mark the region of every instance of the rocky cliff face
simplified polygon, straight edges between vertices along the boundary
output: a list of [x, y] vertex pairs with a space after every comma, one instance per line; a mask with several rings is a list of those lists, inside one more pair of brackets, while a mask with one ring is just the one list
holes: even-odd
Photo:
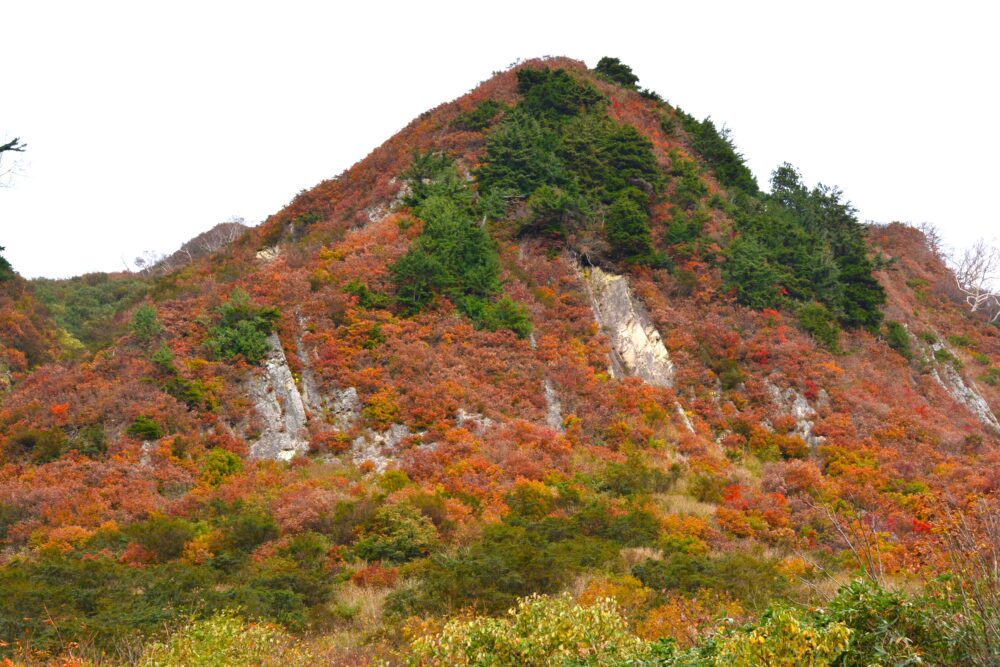
[[671, 388], [674, 377], [674, 366], [660, 335], [648, 314], [632, 293], [625, 276], [608, 273], [597, 267], [586, 267], [579, 270], [598, 324], [609, 337], [611, 345], [611, 371], [617, 377], [632, 375], [640, 378], [653, 385]]
[[264, 373], [251, 379], [248, 389], [257, 417], [263, 422], [259, 438], [249, 446], [252, 458], [263, 458], [289, 460], [297, 454], [308, 452], [309, 445], [305, 437], [307, 420], [304, 402], [293, 377], [279, 339], [275, 333], [270, 336], [271, 349], [264, 363]]

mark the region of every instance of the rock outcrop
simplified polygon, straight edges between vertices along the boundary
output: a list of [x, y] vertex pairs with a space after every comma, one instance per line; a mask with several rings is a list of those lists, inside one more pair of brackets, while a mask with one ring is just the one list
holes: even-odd
[[307, 421], [304, 403], [288, 364], [278, 336], [272, 332], [269, 340], [271, 348], [265, 360], [263, 374], [255, 377], [250, 381], [248, 389], [257, 415], [263, 423], [259, 438], [250, 445], [250, 455], [254, 458], [289, 460], [297, 454], [308, 452], [309, 442], [304, 438]]
[[584, 267], [579, 270], [598, 323], [611, 340], [611, 373], [617, 377], [636, 376], [653, 385], [667, 387], [673, 386], [674, 367], [660, 335], [647, 312], [633, 296], [625, 276], [608, 273], [597, 267]]
[[[814, 454], [824, 438], [813, 433], [814, 425], [813, 419], [817, 416], [817, 412], [809, 402], [805, 396], [793, 387], [789, 387], [783, 390], [767, 379], [766, 386], [774, 401], [778, 405], [795, 419], [796, 426], [793, 432], [801, 437], [809, 446]], [[828, 401], [825, 390], [820, 390], [820, 403]]]

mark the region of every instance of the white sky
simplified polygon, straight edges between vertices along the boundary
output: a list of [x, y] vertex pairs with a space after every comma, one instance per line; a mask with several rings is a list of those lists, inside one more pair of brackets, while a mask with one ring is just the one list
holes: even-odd
[[727, 124], [763, 187], [775, 165], [788, 160], [802, 171], [806, 181], [840, 185], [866, 220], [933, 221], [955, 246], [1000, 234], [1000, 214], [994, 197], [1000, 177], [999, 11], [989, 2], [648, 2], [412, 2], [398, 3], [48, 2], [41, 0], [0, 0], [2, 75], [0, 82], [0, 139], [18, 136], [28, 143], [21, 177], [0, 192], [0, 242], [13, 266], [27, 276], [67, 276], [95, 270], [115, 270], [144, 250], [171, 251], [192, 236], [235, 214], [256, 223], [285, 205], [294, 194], [344, 170], [428, 108], [463, 94], [519, 57], [566, 55], [594, 64], [603, 55], [619, 56], [648, 86], [691, 113]]

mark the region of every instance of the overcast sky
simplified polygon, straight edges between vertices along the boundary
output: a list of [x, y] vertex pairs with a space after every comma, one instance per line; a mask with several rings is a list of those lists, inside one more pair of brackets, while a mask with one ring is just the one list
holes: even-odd
[[375, 3], [71, 2], [1, 0], [3, 71], [0, 93], [0, 139], [20, 137], [30, 146], [13, 186], [0, 189], [0, 241], [10, 262], [26, 276], [66, 276], [97, 270], [115, 270], [144, 250], [169, 252], [194, 235], [236, 214], [256, 223], [285, 205], [296, 193], [348, 168], [426, 109], [457, 97], [518, 58], [562, 54], [594, 64], [603, 55], [619, 56], [650, 87], [689, 112], [727, 126], [763, 186], [777, 163], [791, 161], [808, 181], [840, 185], [865, 220], [934, 222], [954, 246], [1000, 234], [1000, 214], [994, 198], [1000, 178], [999, 16], [989, 2], [648, 2], [433, 2]]

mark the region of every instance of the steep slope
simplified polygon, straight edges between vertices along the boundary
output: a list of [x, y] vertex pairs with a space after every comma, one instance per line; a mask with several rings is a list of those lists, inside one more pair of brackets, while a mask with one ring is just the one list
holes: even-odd
[[[497, 612], [523, 595], [626, 578], [652, 602], [633, 613], [638, 624], [665, 590], [709, 589], [751, 614], [773, 599], [808, 600], [821, 571], [851, 569], [851, 547], [835, 517], [868, 517], [885, 570], [897, 577], [940, 566], [927, 550], [927, 527], [941, 520], [944, 502], [960, 506], [998, 489], [999, 331], [962, 310], [947, 289], [951, 278], [917, 231], [899, 225], [871, 228], [860, 251], [849, 211], [826, 191], [809, 191], [786, 171], [773, 199], [763, 195], [724, 136], [633, 85], [568, 59], [530, 61], [423, 115], [348, 171], [297, 196], [287, 207], [218, 252], [153, 280], [147, 301], [132, 312], [130, 331], [83, 362], [41, 365], [0, 399], [0, 534], [5, 548], [0, 583], [12, 590], [2, 610], [26, 609], [0, 623], [0, 639], [56, 647], [64, 640], [44, 618], [54, 613], [59, 627], [107, 648], [128, 631], [155, 632], [199, 604], [199, 614], [230, 606], [296, 628], [361, 627], [342, 610], [364, 586], [381, 589], [387, 625], [469, 606]], [[82, 587], [98, 578], [102, 609], [121, 608], [126, 618], [88, 617], [84, 602], [60, 591], [61, 579]], [[697, 586], [679, 574], [658, 584], [652, 572], [673, 557], [704, 573]], [[777, 226], [808, 255], [786, 261], [766, 245]], [[821, 289], [803, 279], [802, 266], [832, 255], [836, 264]], [[803, 202], [817, 208], [822, 234], [795, 220]], [[357, 633], [357, 656], [377, 653]]]

